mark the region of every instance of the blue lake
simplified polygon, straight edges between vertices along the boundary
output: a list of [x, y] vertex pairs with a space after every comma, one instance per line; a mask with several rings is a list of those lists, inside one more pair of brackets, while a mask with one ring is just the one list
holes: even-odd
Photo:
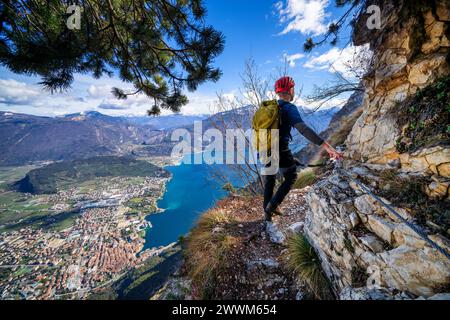
[[[228, 194], [222, 188], [224, 181], [217, 179], [217, 173], [226, 174], [233, 176], [229, 168], [225, 165], [187, 164], [181, 164], [177, 166], [168, 166], [164, 168], [171, 172], [173, 176], [166, 186], [166, 191], [164, 195], [157, 203], [158, 207], [165, 211], [159, 213], [151, 214], [146, 217], [147, 221], [150, 221], [153, 227], [147, 229], [144, 249], [155, 247], [164, 246], [178, 240], [181, 235], [185, 235], [195, 224], [201, 214], [213, 206], [219, 200]], [[235, 186], [240, 184], [235, 182], [238, 179], [231, 180]]]

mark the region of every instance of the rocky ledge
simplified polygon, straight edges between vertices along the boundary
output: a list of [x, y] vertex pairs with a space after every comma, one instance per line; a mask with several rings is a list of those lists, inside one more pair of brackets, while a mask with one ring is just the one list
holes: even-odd
[[[306, 216], [304, 230], [305, 234], [320, 256], [324, 270], [341, 299], [408, 299], [420, 297], [429, 298], [437, 294], [447, 292], [450, 281], [450, 264], [446, 257], [433, 248], [388, 210], [369, 195], [363, 192], [358, 185], [336, 170], [331, 175], [313, 186], [306, 196], [306, 200], [310, 208]], [[347, 170], [354, 178], [368, 180], [376, 183], [377, 176], [366, 166], [349, 165]], [[448, 251], [450, 247], [448, 239], [429, 228], [422, 226], [432, 240]], [[396, 207], [395, 209], [401, 216], [409, 221], [417, 223], [409, 209]], [[388, 204], [388, 199], [381, 199]]]

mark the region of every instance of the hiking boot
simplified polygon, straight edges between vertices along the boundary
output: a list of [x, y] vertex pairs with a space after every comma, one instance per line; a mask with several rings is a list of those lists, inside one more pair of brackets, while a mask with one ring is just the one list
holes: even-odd
[[278, 209], [274, 209], [272, 212], [272, 215], [279, 216], [283, 216], [284, 214], [283, 212]]
[[272, 220], [272, 213], [268, 211], [264, 210], [265, 216], [265, 222], [271, 222]]
[[273, 215], [280, 216], [284, 215], [283, 214], [282, 212], [272, 205], [272, 203], [269, 203], [266, 207], [264, 211], [265, 211], [266, 221], [270, 221], [273, 219], [271, 219]]

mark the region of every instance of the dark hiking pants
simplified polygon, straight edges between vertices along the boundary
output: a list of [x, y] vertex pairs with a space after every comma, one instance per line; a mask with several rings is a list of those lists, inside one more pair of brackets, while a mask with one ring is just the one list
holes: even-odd
[[274, 195], [273, 196], [276, 179], [276, 175], [270, 175], [264, 176], [264, 210], [270, 202], [273, 209], [275, 209], [284, 199], [291, 189], [297, 178], [296, 165], [294, 158], [290, 150], [288, 149], [286, 150], [280, 151], [280, 172], [283, 176], [283, 181]]

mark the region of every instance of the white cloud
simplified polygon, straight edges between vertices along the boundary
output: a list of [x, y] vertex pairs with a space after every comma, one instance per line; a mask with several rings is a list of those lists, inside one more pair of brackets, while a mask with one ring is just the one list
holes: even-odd
[[[67, 92], [51, 94], [35, 83], [41, 79], [28, 78], [18, 81], [8, 77], [0, 80], [0, 110], [47, 116], [56, 116], [73, 113], [90, 111], [94, 110], [109, 115], [117, 116], [126, 115], [145, 115], [155, 102], [143, 94], [130, 95], [126, 100], [116, 99], [111, 92], [112, 87], [119, 87], [130, 93], [134, 90], [131, 84], [121, 82], [120, 79], [104, 77], [97, 79], [84, 75], [76, 74], [71, 89]], [[211, 113], [213, 104], [217, 97], [213, 94], [202, 93], [198, 91], [194, 93], [186, 92], [190, 102], [180, 110], [182, 114], [203, 114]], [[169, 114], [173, 112], [166, 110], [162, 110], [162, 114]], [[3, 73], [0, 67], [0, 77]]]
[[333, 73], [337, 72], [348, 78], [354, 78], [358, 74], [363, 73], [367, 62], [369, 61], [372, 54], [368, 45], [362, 46], [357, 46], [349, 45], [343, 49], [333, 48], [321, 55], [310, 58], [304, 65], [304, 67], [315, 70], [327, 70]]
[[111, 95], [112, 86], [108, 85], [97, 85], [91, 84], [87, 90], [88, 93], [90, 97], [97, 98], [102, 97], [106, 97], [110, 95]]
[[0, 103], [11, 105], [22, 105], [31, 103], [35, 97], [39, 95], [39, 91], [31, 85], [11, 79], [0, 79]]
[[287, 25], [281, 33], [284, 34], [294, 31], [298, 31], [307, 35], [317, 35], [325, 33], [327, 30], [325, 19], [330, 15], [324, 11], [328, 5], [328, 0], [287, 0], [287, 4], [285, 6], [281, 1], [275, 4], [275, 8], [278, 12], [280, 18], [280, 22], [283, 24], [287, 23]]
[[345, 95], [341, 96], [335, 97], [327, 101], [322, 104], [319, 103], [321, 102], [311, 102], [304, 99], [300, 97], [297, 97], [294, 102], [297, 106], [302, 107], [306, 109], [313, 110], [315, 110], [320, 107], [320, 110], [323, 110], [335, 107], [341, 107], [346, 103], [348, 99], [348, 95]]
[[70, 90], [66, 92], [52, 94], [44, 89], [40, 86], [33, 83], [36, 79], [29, 79], [25, 78], [23, 82], [12, 79], [0, 79], [0, 110], [8, 111], [13, 109], [17, 112], [37, 115], [54, 116], [87, 111], [96, 110], [109, 115], [123, 115], [127, 114], [140, 115], [145, 115], [147, 110], [151, 107], [153, 101], [147, 97], [141, 94], [130, 96], [125, 100], [118, 100], [112, 95], [111, 90], [113, 86], [118, 86], [128, 91], [132, 91], [132, 85], [124, 83], [117, 79], [104, 77], [100, 79], [96, 79], [82, 75], [75, 75], [75, 80]]
[[331, 65], [333, 63], [338, 60], [341, 55], [344, 51], [337, 48], [333, 48], [321, 55], [314, 57], [310, 58], [304, 65], [304, 67], [321, 70], [324, 69], [328, 69]]
[[230, 101], [233, 101], [236, 97], [236, 96], [235, 92], [232, 92], [228, 93], [222, 94], [222, 97]]
[[[181, 113], [186, 115], [205, 114], [210, 114], [212, 110], [214, 102], [218, 99], [215, 95], [208, 95], [197, 92], [193, 93], [186, 92], [189, 101], [187, 105], [186, 105], [181, 108]], [[167, 114], [171, 112], [163, 110], [162, 113]]]
[[295, 53], [297, 54], [288, 55], [286, 52], [283, 56], [282, 62], [287, 61], [290, 67], [292, 67], [292, 68], [296, 66], [296, 61], [304, 57], [305, 55], [301, 53]]

